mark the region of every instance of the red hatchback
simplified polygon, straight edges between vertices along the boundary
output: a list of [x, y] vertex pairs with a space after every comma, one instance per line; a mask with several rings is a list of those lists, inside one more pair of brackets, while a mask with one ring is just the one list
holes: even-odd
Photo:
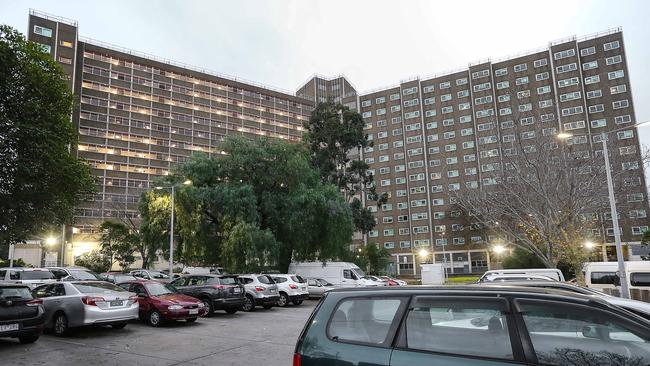
[[137, 294], [138, 298], [140, 313], [139, 311], [140, 318], [145, 320], [151, 325], [156, 327], [162, 324], [166, 320], [184, 320], [189, 323], [196, 321], [198, 317], [203, 316], [208, 312], [205, 306], [200, 300], [180, 293], [170, 285], [151, 280], [137, 280], [120, 283], [119, 286], [129, 291]]

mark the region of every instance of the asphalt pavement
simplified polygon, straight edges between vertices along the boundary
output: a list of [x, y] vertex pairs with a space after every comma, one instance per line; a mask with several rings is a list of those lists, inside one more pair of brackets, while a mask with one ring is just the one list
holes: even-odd
[[317, 301], [306, 301], [301, 305], [265, 310], [260, 307], [251, 313], [239, 312], [231, 316], [220, 310], [213, 317], [201, 318], [191, 325], [180, 321], [156, 329], [142, 322], [133, 322], [123, 329], [117, 330], [107, 327], [95, 327], [78, 329], [71, 335], [63, 338], [45, 334], [33, 345], [20, 345], [16, 339], [0, 338], [0, 365], [95, 366], [138, 366], [153, 365], [160, 366], [181, 365], [185, 366], [214, 365], [254, 365], [277, 366], [291, 365], [294, 346], [298, 336]]

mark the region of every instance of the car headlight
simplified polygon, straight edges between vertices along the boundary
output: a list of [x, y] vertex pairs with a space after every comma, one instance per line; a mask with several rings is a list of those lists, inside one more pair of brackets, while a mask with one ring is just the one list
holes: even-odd
[[199, 308], [204, 308], [205, 306], [206, 305], [202, 302], [199, 302], [198, 305]]
[[168, 310], [173, 310], [171, 311], [179, 310], [183, 309], [183, 306], [179, 305], [170, 305], [169, 307], [168, 305]]

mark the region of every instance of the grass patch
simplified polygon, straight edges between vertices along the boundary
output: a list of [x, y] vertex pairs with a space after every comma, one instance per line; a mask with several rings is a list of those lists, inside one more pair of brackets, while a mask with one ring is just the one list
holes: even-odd
[[480, 277], [478, 276], [458, 276], [456, 277], [450, 277], [448, 278], [446, 283], [449, 284], [465, 284], [476, 283]]

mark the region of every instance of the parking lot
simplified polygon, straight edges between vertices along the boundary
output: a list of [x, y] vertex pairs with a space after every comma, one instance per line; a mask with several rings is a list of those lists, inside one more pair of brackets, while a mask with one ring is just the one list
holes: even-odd
[[107, 327], [79, 329], [70, 336], [61, 338], [46, 334], [32, 345], [21, 345], [15, 340], [0, 338], [0, 363], [10, 365], [117, 365], [123, 366], [148, 365], [164, 366], [169, 365], [269, 365], [291, 365], [293, 351], [297, 337], [317, 301], [305, 301], [302, 305], [266, 310], [260, 308], [250, 313], [238, 312], [231, 316], [220, 310], [209, 318], [202, 318], [192, 324], [177, 322], [158, 328], [154, 328], [142, 322], [132, 322], [125, 329], [117, 330]]

